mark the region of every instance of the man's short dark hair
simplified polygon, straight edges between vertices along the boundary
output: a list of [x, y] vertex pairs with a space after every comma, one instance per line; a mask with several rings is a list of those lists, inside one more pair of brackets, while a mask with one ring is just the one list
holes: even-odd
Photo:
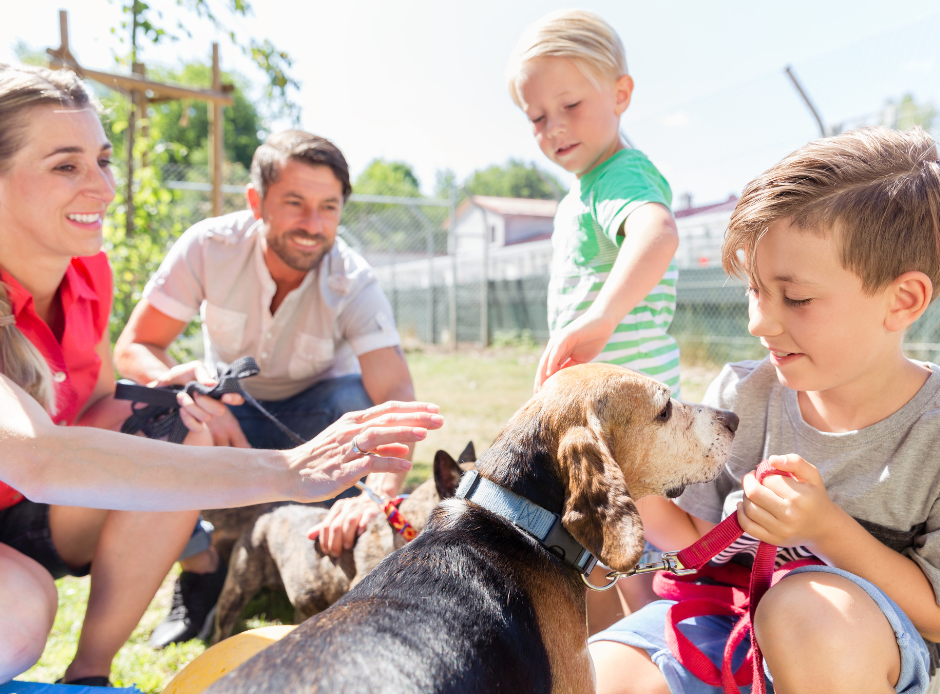
[[352, 191], [347, 163], [341, 151], [330, 140], [299, 130], [290, 130], [270, 135], [254, 154], [250, 171], [252, 184], [263, 200], [269, 187], [279, 179], [280, 167], [290, 159], [312, 165], [321, 165], [329, 167], [342, 186], [344, 203], [348, 199]]

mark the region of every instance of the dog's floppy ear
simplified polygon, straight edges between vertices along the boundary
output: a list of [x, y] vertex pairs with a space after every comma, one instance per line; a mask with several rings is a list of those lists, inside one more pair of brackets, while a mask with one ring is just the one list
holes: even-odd
[[563, 437], [559, 447], [559, 462], [563, 476], [567, 482], [562, 524], [577, 540], [603, 563], [615, 570], [627, 571], [638, 563], [644, 549], [644, 537], [640, 516], [631, 497], [621, 470], [595, 432], [584, 426], [570, 429]]
[[474, 445], [471, 440], [467, 445], [463, 451], [458, 457], [457, 463], [461, 463], [476, 462], [476, 455]]
[[439, 496], [442, 500], [453, 497], [459, 484], [462, 471], [459, 466], [448, 453], [442, 450], [438, 450], [435, 455], [433, 465], [433, 474], [436, 488], [438, 492]]

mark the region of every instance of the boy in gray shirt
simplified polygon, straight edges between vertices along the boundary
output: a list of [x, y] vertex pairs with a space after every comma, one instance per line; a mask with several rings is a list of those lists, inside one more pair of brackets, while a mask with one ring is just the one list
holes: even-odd
[[[643, 510], [647, 537], [660, 547], [677, 550], [692, 544], [726, 516], [734, 512], [746, 534], [712, 562], [751, 565], [758, 540], [779, 546], [777, 565], [812, 556], [826, 565], [797, 568], [767, 592], [755, 616], [755, 630], [776, 692], [924, 692], [936, 663], [936, 641], [940, 641], [940, 477], [934, 453], [940, 446], [940, 367], [907, 359], [902, 352], [903, 334], [925, 311], [940, 284], [940, 166], [934, 141], [920, 129], [901, 133], [879, 128], [860, 130], [806, 145], [748, 185], [732, 217], [722, 252], [726, 271], [749, 280], [749, 329], [770, 352], [765, 361], [728, 364], [706, 394], [706, 404], [736, 411], [741, 420], [730, 459], [719, 479], [691, 487], [674, 503], [658, 499], [646, 501]], [[663, 632], [666, 612], [673, 602], [657, 601], [591, 639], [599, 692], [721, 692], [690, 673], [671, 651]], [[679, 628], [718, 668], [734, 619], [708, 615], [684, 622]], [[770, 476], [761, 485], [753, 472], [763, 458], [794, 477]]]

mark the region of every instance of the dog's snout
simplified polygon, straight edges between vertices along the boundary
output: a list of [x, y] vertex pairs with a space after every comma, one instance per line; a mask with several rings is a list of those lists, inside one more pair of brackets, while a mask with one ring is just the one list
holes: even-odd
[[734, 412], [723, 410], [719, 410], [719, 419], [723, 425], [733, 433], [737, 430], [740, 421], [738, 416]]

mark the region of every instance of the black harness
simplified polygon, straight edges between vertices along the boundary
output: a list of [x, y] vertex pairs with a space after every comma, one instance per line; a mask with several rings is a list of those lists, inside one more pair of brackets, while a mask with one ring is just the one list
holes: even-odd
[[140, 431], [150, 438], [166, 440], [173, 443], [182, 443], [188, 431], [180, 416], [180, 407], [177, 400], [178, 393], [184, 391], [191, 396], [198, 394], [220, 400], [226, 393], [237, 393], [297, 444], [304, 444], [305, 440], [282, 423], [268, 411], [242, 387], [240, 380], [257, 375], [260, 370], [252, 356], [245, 356], [235, 361], [219, 376], [217, 385], [210, 387], [191, 380], [186, 386], [151, 387], [143, 386], [127, 380], [117, 381], [115, 398], [144, 404], [143, 408], [134, 406], [131, 414], [121, 428], [122, 433], [134, 434]]

